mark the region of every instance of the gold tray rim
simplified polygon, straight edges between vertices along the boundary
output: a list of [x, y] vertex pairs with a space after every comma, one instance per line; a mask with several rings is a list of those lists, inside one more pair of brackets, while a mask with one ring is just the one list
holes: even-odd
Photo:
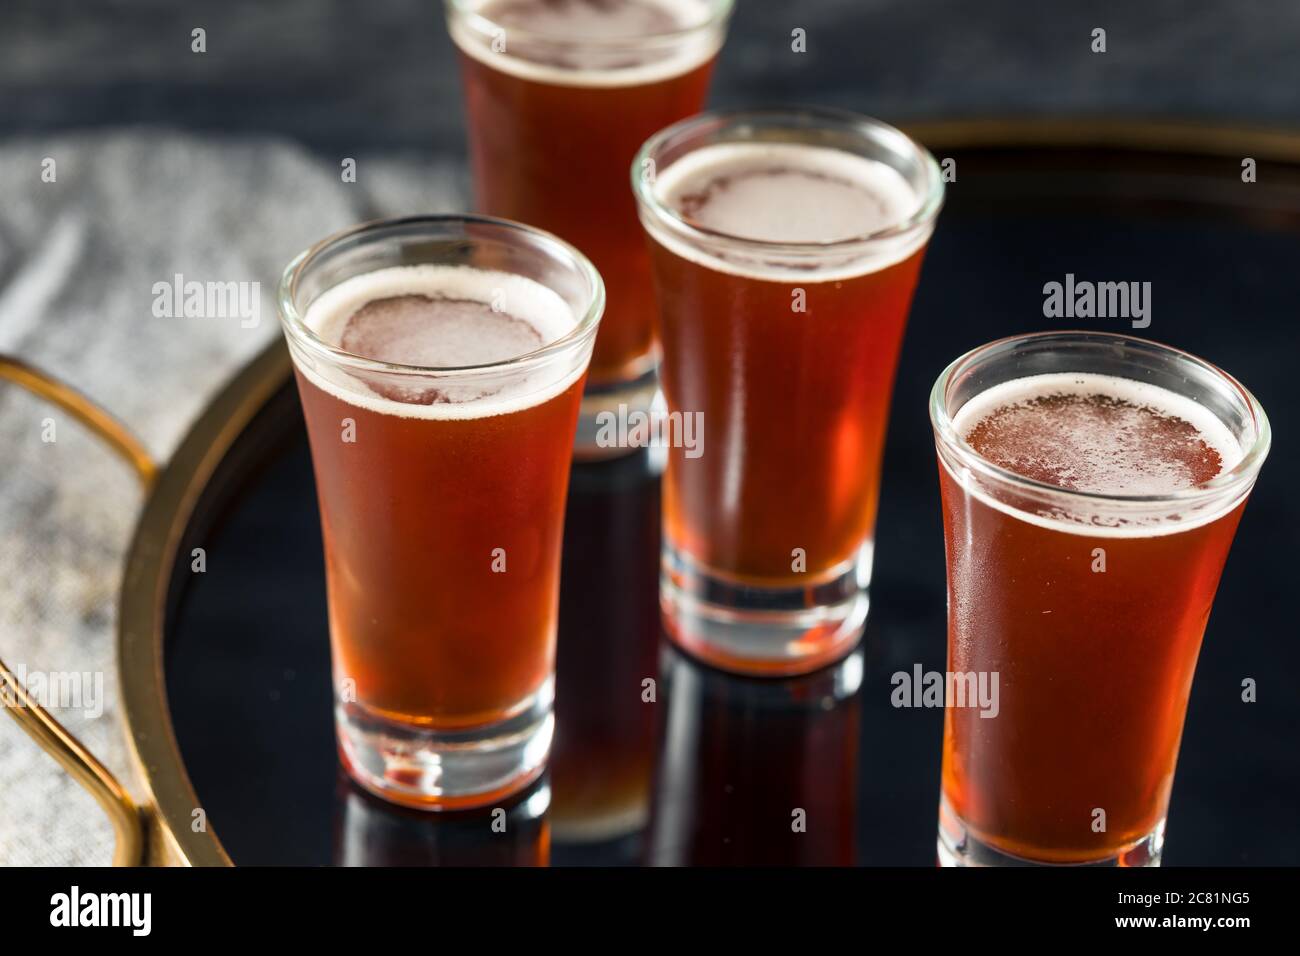
[[206, 866], [234, 865], [204, 814], [202, 828], [196, 828], [195, 811], [202, 807], [184, 764], [171, 719], [163, 663], [167, 598], [178, 548], [201, 494], [231, 446], [289, 377], [292, 363], [283, 340], [278, 338], [229, 380], [192, 426], [162, 471], [143, 509], [128, 555], [120, 596], [118, 634], [119, 691], [137, 783], [149, 789], [142, 803], [154, 810], [146, 815], [147, 858], [149, 863]]

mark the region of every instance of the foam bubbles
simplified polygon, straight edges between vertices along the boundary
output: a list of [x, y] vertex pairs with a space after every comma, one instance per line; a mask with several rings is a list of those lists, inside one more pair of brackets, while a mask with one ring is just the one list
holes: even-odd
[[[794, 244], [828, 244], [875, 234], [906, 221], [919, 209], [922, 199], [899, 171], [882, 162], [834, 148], [795, 143], [743, 142], [714, 144], [689, 153], [659, 172], [654, 188], [656, 198], [692, 226], [741, 240]], [[648, 222], [656, 238], [679, 255], [715, 269], [779, 281], [798, 274], [820, 282], [877, 272], [912, 255], [928, 238], [929, 230], [881, 242], [868, 252], [857, 251], [802, 270], [780, 264], [776, 258], [769, 264], [715, 250], [701, 251]]]
[[[307, 310], [303, 323], [325, 342], [364, 358], [397, 365], [444, 369], [495, 364], [523, 356], [568, 334], [578, 323], [567, 303], [557, 293], [523, 276], [462, 266], [417, 265], [387, 268], [349, 278], [318, 296]], [[561, 392], [580, 377], [585, 363], [561, 360], [526, 372], [415, 374], [350, 372], [323, 362], [310, 367], [300, 361], [299, 368], [314, 384], [342, 400], [380, 413], [408, 417], [464, 419], [502, 414], [537, 405]]]
[[645, 0], [490, 0], [481, 8], [481, 15], [506, 29], [516, 28], [540, 35], [569, 38], [576, 41], [626, 38], [673, 31], [690, 23], [689, 6]]
[[902, 175], [886, 164], [830, 148], [778, 143], [741, 143], [715, 146], [692, 153], [671, 166], [658, 185], [658, 197], [692, 224], [740, 238], [781, 243], [830, 243], [872, 234], [904, 220], [916, 210], [919, 200]]
[[1023, 378], [995, 386], [964, 405], [953, 422], [958, 432], [983, 458], [1026, 477], [1066, 489], [1116, 496], [1167, 495], [1201, 484], [1235, 465], [1243, 455], [1239, 444], [1218, 417], [1191, 400], [1154, 385], [1118, 377], [1090, 374], [1050, 374]]
[[494, 311], [489, 303], [466, 299], [432, 298], [426, 295], [406, 294], [369, 301], [349, 317], [338, 344], [347, 351], [368, 358], [390, 363], [434, 367], [460, 367], [503, 362], [535, 350], [544, 344], [540, 331], [529, 322], [501, 311]]
[[[498, 70], [533, 81], [567, 86], [614, 87], [660, 82], [697, 69], [716, 54], [723, 40], [722, 27], [694, 30], [708, 22], [712, 6], [705, 0], [488, 0], [477, 8], [477, 13], [503, 32], [504, 49], [492, 46], [493, 39], [475, 31], [457, 14], [450, 18], [451, 38], [464, 53]], [[609, 41], [629, 41], [611, 46]], [[672, 39], [654, 40], [667, 35]]]
[[[1088, 373], [1056, 373], [1020, 378], [994, 386], [969, 400], [952, 419], [956, 432], [979, 456], [1009, 471], [1064, 490], [1117, 497], [1167, 496], [1196, 487], [1237, 465], [1245, 454], [1240, 442], [1216, 415], [1193, 400], [1155, 385], [1126, 378]], [[1025, 514], [979, 494], [987, 503], [1032, 522], [1079, 533], [1141, 535], [1167, 533], [1213, 520], [1221, 511], [1184, 520], [1176, 514], [1155, 517], [1135, 511], [1131, 520], [1092, 514], [1083, 500], [1039, 516]]]

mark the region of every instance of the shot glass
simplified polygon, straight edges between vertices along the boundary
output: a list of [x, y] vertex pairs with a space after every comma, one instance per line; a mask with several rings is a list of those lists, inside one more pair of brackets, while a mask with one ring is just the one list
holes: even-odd
[[929, 406], [938, 454], [948, 573], [948, 668], [938, 855], [945, 865], [1074, 864], [1141, 866], [1159, 864], [1172, 783], [1196, 661], [1226, 556], [1271, 440], [1268, 420], [1256, 399], [1230, 375], [1185, 352], [1137, 338], [1094, 332], [1050, 332], [1003, 339], [953, 361], [935, 383]]
[[940, 171], [928, 151], [895, 128], [855, 114], [817, 110], [764, 110], [706, 113], [660, 131], [644, 145], [632, 167], [632, 183], [651, 250], [663, 351], [660, 377], [667, 408], [662, 603], [667, 631], [686, 651], [712, 664], [742, 674], [794, 674], [812, 671], [842, 656], [858, 642], [866, 616], [883, 448], [895, 371], [914, 288], [944, 192]]
[[603, 307], [603, 283], [593, 266], [576, 249], [550, 234], [511, 222], [475, 217], [420, 217], [370, 223], [329, 237], [295, 258], [279, 288], [280, 319], [292, 356], [312, 452], [325, 553], [337, 734], [342, 762], [361, 785], [388, 800], [434, 810], [486, 804], [527, 786], [544, 768], [553, 735], [553, 682], [562, 530], [572, 445], [585, 376]]
[[621, 0], [617, 3], [541, 0], [446, 0], [448, 29], [460, 56], [477, 211], [538, 225], [573, 243], [593, 260], [607, 285], [608, 305], [596, 342], [575, 447], [581, 458], [607, 458], [634, 451], [622, 426], [650, 413], [655, 393], [657, 353], [649, 262], [632, 198], [626, 187], [626, 168], [640, 146], [655, 131], [702, 109], [716, 57], [723, 43], [734, 0]]

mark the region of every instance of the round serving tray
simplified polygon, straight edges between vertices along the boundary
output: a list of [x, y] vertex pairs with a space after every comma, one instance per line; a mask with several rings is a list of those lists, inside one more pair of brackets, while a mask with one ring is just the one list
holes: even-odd
[[[120, 669], [127, 728], [155, 813], [148, 813], [150, 860], [205, 865], [236, 863], [402, 863], [933, 864], [943, 711], [893, 707], [893, 674], [944, 668], [946, 618], [941, 518], [925, 396], [946, 362], [976, 344], [1008, 334], [1071, 325], [1128, 332], [1128, 320], [1045, 318], [1042, 284], [1065, 278], [1152, 283], [1152, 324], [1138, 333], [1205, 355], [1246, 381], [1271, 415], [1277, 438], [1228, 563], [1198, 668], [1172, 801], [1166, 864], [1298, 863], [1300, 779], [1291, 733], [1300, 705], [1277, 676], [1296, 672], [1300, 658], [1284, 599], [1292, 586], [1282, 548], [1300, 537], [1300, 513], [1289, 485], [1298, 456], [1288, 428], [1300, 412], [1293, 381], [1297, 339], [1291, 275], [1300, 247], [1300, 135], [1149, 123], [968, 121], [909, 128], [956, 171], [923, 274], [900, 364], [886, 458], [871, 614], [863, 647], [837, 667], [797, 680], [736, 679], [690, 661], [664, 645], [657, 618], [658, 476], [653, 454], [574, 467], [566, 527], [559, 648], [557, 745], [548, 776], [494, 813], [429, 814], [393, 808], [353, 788], [339, 772], [333, 745], [322, 556], [310, 464], [287, 355], [278, 342], [242, 371], [209, 407], [158, 477], [129, 553], [120, 612]], [[1260, 682], [1257, 703], [1240, 700], [1245, 678]], [[1257, 160], [1256, 182], [1242, 182], [1242, 160]], [[194, 548], [204, 548], [205, 571], [192, 571]], [[655, 701], [644, 700], [645, 680], [654, 680]]]

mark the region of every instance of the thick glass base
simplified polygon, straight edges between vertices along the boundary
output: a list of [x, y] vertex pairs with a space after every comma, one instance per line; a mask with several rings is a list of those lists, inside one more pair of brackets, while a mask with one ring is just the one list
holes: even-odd
[[945, 798], [941, 802], [937, 848], [938, 864], [944, 867], [1025, 866], [1159, 867], [1163, 848], [1165, 825], [1164, 820], [1149, 834], [1108, 856], [1098, 859], [1066, 864], [1033, 860], [1006, 853], [975, 837], [963, 821], [955, 814]]
[[710, 573], [666, 542], [662, 557], [660, 600], [665, 629], [674, 643], [696, 658], [726, 671], [753, 676], [786, 676], [809, 673], [842, 658], [860, 642], [870, 603], [865, 588], [871, 573], [871, 544], [829, 578], [805, 587], [760, 587], [738, 584]]
[[429, 810], [458, 810], [490, 805], [527, 787], [543, 773], [550, 750], [554, 729], [552, 681], [548, 681], [519, 714], [494, 724], [451, 731], [398, 722], [376, 715], [357, 704], [336, 700], [335, 713], [340, 756], [349, 774], [360, 785], [381, 798], [406, 806]]
[[657, 370], [653, 365], [636, 378], [625, 382], [594, 384], [588, 383], [582, 398], [573, 454], [579, 460], [600, 460], [620, 457], [637, 451], [642, 445], [634, 440], [638, 434], [645, 435], [658, 391]]

